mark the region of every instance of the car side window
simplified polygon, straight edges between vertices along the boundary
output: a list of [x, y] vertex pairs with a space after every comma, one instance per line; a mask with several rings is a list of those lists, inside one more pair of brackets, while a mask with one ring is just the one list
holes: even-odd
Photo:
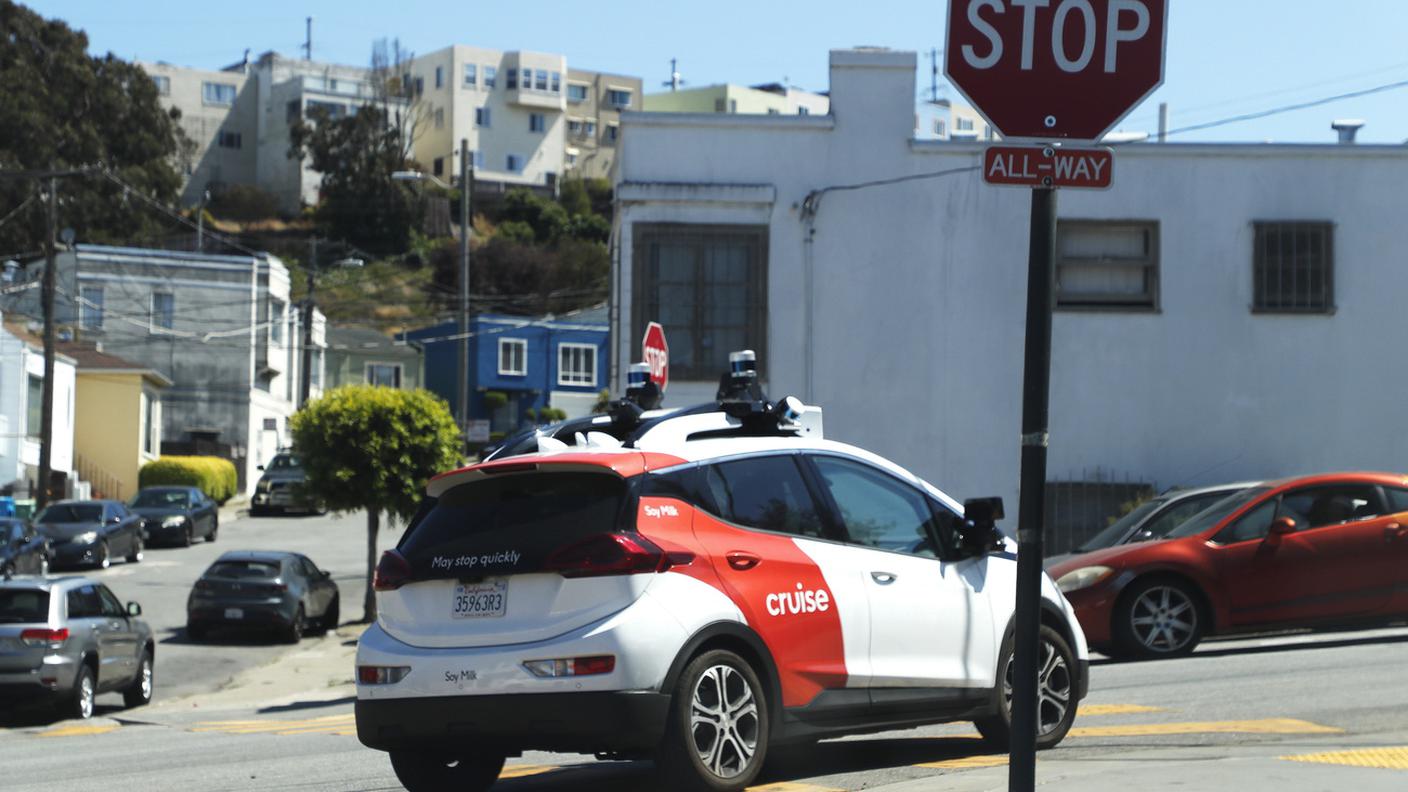
[[1149, 538], [1157, 538], [1165, 536], [1171, 530], [1223, 498], [1229, 493], [1222, 492], [1199, 497], [1191, 497], [1173, 506], [1157, 516], [1140, 529], [1140, 535]]
[[709, 466], [706, 473], [708, 488], [721, 517], [742, 526], [781, 533], [825, 539], [818, 512], [794, 459], [789, 454], [743, 459]]
[[1408, 512], [1408, 489], [1392, 488], [1384, 488], [1389, 500], [1390, 513], [1398, 514], [1399, 513]]
[[1256, 507], [1218, 533], [1212, 540], [1218, 544], [1227, 544], [1264, 539], [1268, 535], [1271, 524], [1277, 513], [1278, 499], [1273, 498]]
[[95, 618], [102, 615], [102, 609], [101, 600], [94, 585], [87, 585], [70, 591], [66, 594], [68, 618], [72, 619], [87, 618]]
[[302, 569], [303, 574], [310, 580], [316, 580], [319, 576], [319, 571], [316, 565], [308, 557], [300, 556], [299, 559]]
[[100, 586], [97, 591], [101, 605], [102, 615], [110, 617], [125, 617], [126, 613], [125, 608], [115, 595], [105, 586]]
[[1281, 507], [1277, 517], [1289, 517], [1295, 521], [1298, 530], [1303, 530], [1338, 525], [1382, 516], [1385, 511], [1376, 487], [1368, 484], [1347, 484], [1304, 488], [1285, 494], [1281, 499]]
[[840, 512], [849, 542], [874, 548], [933, 557], [939, 556], [929, 537], [928, 527], [933, 518], [925, 499], [917, 490], [886, 474], [868, 466], [829, 456], [815, 456], [813, 460], [824, 484]]

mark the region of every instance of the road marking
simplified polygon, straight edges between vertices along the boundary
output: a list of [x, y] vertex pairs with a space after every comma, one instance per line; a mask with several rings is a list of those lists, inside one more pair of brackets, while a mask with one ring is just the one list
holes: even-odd
[[83, 736], [102, 734], [117, 730], [119, 725], [84, 725], [49, 729], [34, 736], [41, 737], [60, 737]]
[[1282, 718], [1238, 721], [1185, 722], [1071, 728], [1068, 737], [1133, 737], [1213, 733], [1281, 734], [1320, 734], [1343, 733], [1342, 729], [1320, 725], [1303, 720]]
[[506, 765], [500, 774], [499, 779], [505, 779], [518, 778], [538, 775], [555, 772], [564, 769], [560, 766], [522, 765]]
[[933, 762], [915, 764], [915, 767], [935, 769], [946, 769], [955, 770], [985, 768], [1002, 766], [1008, 763], [1008, 755], [977, 755]]
[[215, 732], [231, 734], [253, 734], [266, 733], [289, 734], [312, 733], [330, 733], [344, 735], [355, 735], [355, 715], [347, 714], [300, 720], [277, 720], [273, 719], [200, 722], [189, 730], [195, 732]]
[[1080, 706], [1078, 710], [1078, 717], [1089, 717], [1160, 712], [1165, 708], [1132, 704], [1105, 704], [1103, 705], [1088, 705]]
[[1408, 747], [1384, 747], [1382, 748], [1363, 748], [1344, 751], [1283, 756], [1278, 758], [1285, 760], [1309, 763], [1320, 763], [1378, 769], [1408, 770]]
[[776, 782], [768, 784], [748, 787], [746, 792], [842, 792], [842, 790], [803, 783], [787, 782]]

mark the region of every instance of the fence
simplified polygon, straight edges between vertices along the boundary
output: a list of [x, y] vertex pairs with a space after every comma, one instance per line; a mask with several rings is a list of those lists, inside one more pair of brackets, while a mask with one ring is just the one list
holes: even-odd
[[1044, 549], [1047, 556], [1067, 553], [1109, 525], [1111, 520], [1127, 510], [1126, 504], [1147, 499], [1156, 493], [1152, 484], [1135, 480], [1127, 474], [1121, 482], [1097, 470], [1093, 474], [1083, 471], [1080, 480], [1049, 481], [1046, 486], [1044, 518]]
[[76, 488], [72, 497], [83, 499], [88, 497], [117, 500], [125, 500], [128, 494], [125, 490], [122, 480], [117, 476], [101, 468], [90, 460], [79, 454], [75, 454], [74, 462], [78, 479], [90, 485], [90, 495], [81, 495]]

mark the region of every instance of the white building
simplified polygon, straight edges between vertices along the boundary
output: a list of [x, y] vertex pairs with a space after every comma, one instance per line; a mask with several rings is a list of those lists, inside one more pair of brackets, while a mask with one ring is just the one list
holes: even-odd
[[[980, 179], [981, 144], [914, 140], [915, 59], [912, 53], [862, 50], [831, 53], [831, 116], [627, 114], [617, 190], [620, 248], [615, 267], [614, 360], [636, 361], [646, 321], [662, 321], [671, 345], [671, 382], [666, 405], [710, 399], [730, 349], [753, 347], [773, 397], [794, 394], [825, 407], [827, 434], [888, 455], [961, 497], [1000, 494], [1016, 508], [1030, 196], [1026, 190], [986, 186]], [[1143, 144], [1118, 149], [1113, 190], [1062, 192], [1051, 402], [1050, 480], [1074, 480], [1100, 469], [1162, 486], [1277, 477], [1319, 469], [1408, 469], [1408, 426], [1402, 417], [1406, 378], [1400, 371], [1408, 234], [1398, 194], [1408, 175], [1408, 148], [1397, 146]], [[622, 389], [626, 366], [616, 366], [615, 388]]]
[[[33, 497], [39, 481], [44, 367], [43, 342], [22, 322], [11, 314], [5, 317], [0, 329], [0, 489], [26, 497]], [[76, 368], [73, 358], [56, 354], [54, 372], [54, 395], [52, 419], [51, 471], [67, 480], [65, 485], [54, 490], [60, 497], [72, 491], [73, 478], [74, 418]]]

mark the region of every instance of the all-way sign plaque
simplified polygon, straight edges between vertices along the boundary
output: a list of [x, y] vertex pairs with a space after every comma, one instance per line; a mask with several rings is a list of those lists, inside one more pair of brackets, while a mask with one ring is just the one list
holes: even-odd
[[1111, 187], [1114, 156], [1111, 148], [1077, 148], [1046, 146], [995, 146], [987, 148], [984, 155], [984, 181], [990, 184], [1042, 188], [1074, 188], [1105, 189]]

